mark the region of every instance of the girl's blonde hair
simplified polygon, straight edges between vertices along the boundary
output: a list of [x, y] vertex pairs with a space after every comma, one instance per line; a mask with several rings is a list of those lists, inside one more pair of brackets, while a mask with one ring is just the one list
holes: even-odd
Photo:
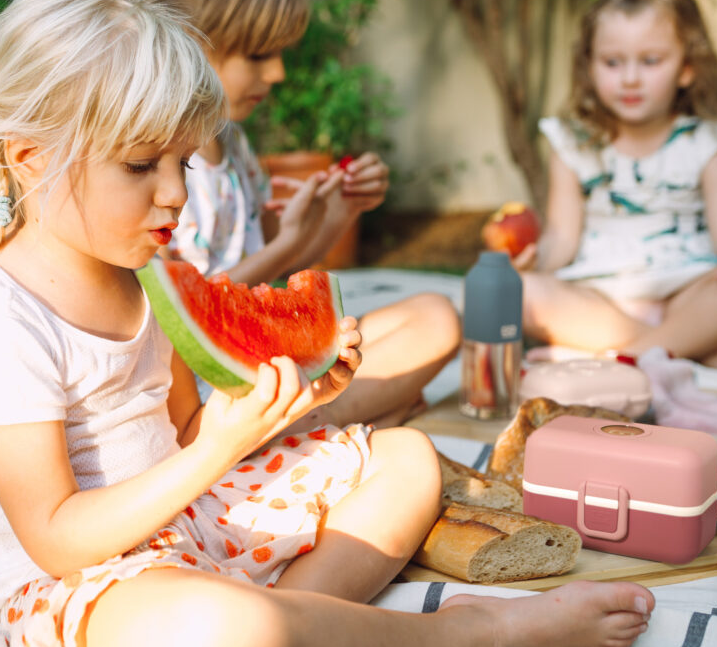
[[696, 77], [689, 87], [678, 89], [674, 109], [675, 113], [694, 115], [709, 119], [717, 117], [717, 59], [698, 6], [694, 0], [596, 0], [582, 18], [580, 34], [574, 48], [572, 78], [572, 89], [567, 112], [570, 117], [576, 118], [586, 125], [592, 136], [592, 141], [609, 141], [617, 135], [617, 123], [615, 118], [601, 103], [595, 91], [588, 71], [592, 62], [593, 44], [598, 18], [605, 10], [617, 11], [633, 15], [649, 7], [663, 8], [673, 17], [677, 35], [685, 49], [685, 64], [692, 66]]
[[303, 36], [308, 22], [309, 12], [307, 0], [174, 0], [188, 13], [195, 27], [207, 37], [216, 53], [223, 56], [236, 53], [246, 56], [260, 56], [277, 52], [296, 43]]
[[[43, 154], [50, 154], [47, 172], [40, 185], [46, 186], [69, 169], [73, 163], [89, 159], [108, 159], [126, 147], [142, 143], [166, 143], [176, 137], [187, 138], [200, 144], [214, 136], [223, 125], [225, 110], [222, 87], [183, 17], [160, 0], [14, 0], [0, 16], [0, 162], [6, 169], [5, 142], [17, 138], [31, 140]], [[22, 191], [10, 168], [10, 198], [21, 201]], [[23, 220], [22, 203], [15, 213]]]

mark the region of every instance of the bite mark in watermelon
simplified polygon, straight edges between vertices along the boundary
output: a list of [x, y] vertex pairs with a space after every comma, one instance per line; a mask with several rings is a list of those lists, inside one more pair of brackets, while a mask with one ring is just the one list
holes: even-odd
[[250, 288], [243, 284], [233, 284], [224, 273], [207, 279], [188, 262], [163, 260], [156, 256], [136, 273], [147, 294], [153, 311], [161, 327], [187, 365], [203, 379], [217, 388], [234, 395], [246, 394], [255, 384], [259, 365], [276, 356], [287, 355], [302, 367], [311, 381], [329, 371], [338, 357], [339, 320], [344, 316], [337, 277], [324, 271], [304, 270], [289, 277], [286, 288], [273, 288], [265, 284]]

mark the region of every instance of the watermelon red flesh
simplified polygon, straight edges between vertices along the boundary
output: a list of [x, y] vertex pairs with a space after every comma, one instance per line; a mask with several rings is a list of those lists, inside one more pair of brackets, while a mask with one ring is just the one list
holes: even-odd
[[269, 287], [265, 284], [249, 289], [245, 284], [233, 284], [224, 274], [206, 280], [190, 263], [155, 259], [136, 272], [147, 293], [158, 321], [186, 363], [206, 381], [223, 390], [239, 393], [247, 390], [255, 383], [258, 365], [274, 356], [289, 355], [304, 369], [311, 380], [322, 375], [335, 363], [338, 353], [338, 323], [343, 315], [337, 278], [325, 272], [306, 270], [291, 276], [285, 289]]

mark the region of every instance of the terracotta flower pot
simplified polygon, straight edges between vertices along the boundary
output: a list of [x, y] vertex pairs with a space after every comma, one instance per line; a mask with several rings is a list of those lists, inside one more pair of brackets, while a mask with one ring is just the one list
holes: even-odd
[[[293, 152], [265, 155], [260, 160], [263, 167], [270, 176], [282, 176], [305, 180], [317, 171], [328, 170], [334, 160], [330, 154], [311, 151], [295, 151]], [[345, 268], [356, 265], [358, 257], [359, 229], [358, 219], [333, 246], [319, 263], [313, 266], [317, 269]], [[275, 188], [272, 196], [279, 199], [291, 197], [293, 191], [282, 188]]]

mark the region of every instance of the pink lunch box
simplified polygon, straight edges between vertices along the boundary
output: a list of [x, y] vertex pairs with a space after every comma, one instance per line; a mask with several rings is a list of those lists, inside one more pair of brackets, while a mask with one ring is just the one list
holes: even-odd
[[676, 564], [687, 563], [695, 558], [715, 536], [717, 521], [717, 439], [703, 432], [636, 423], [622, 424], [614, 421], [562, 415], [534, 431], [528, 438], [525, 451], [523, 497], [524, 513], [572, 527], [580, 533], [585, 548]]

